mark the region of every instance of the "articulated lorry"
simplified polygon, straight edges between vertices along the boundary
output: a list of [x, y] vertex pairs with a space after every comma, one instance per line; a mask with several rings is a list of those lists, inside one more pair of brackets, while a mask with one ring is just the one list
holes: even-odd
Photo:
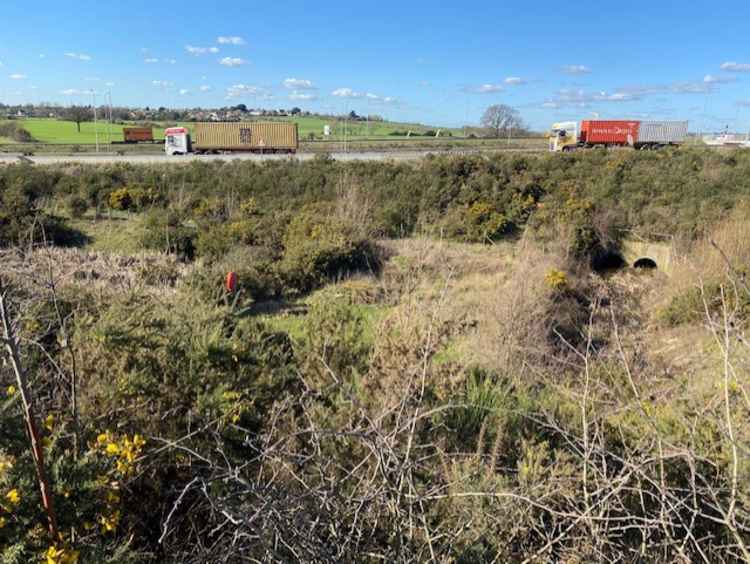
[[167, 128], [165, 132], [165, 151], [167, 155], [182, 155], [190, 153], [201, 154], [217, 154], [237, 152], [245, 152], [269, 154], [278, 153], [295, 154], [299, 147], [298, 127], [296, 123], [282, 122], [219, 122], [215, 123], [197, 123], [192, 126], [192, 132], [186, 127]]
[[684, 143], [688, 135], [688, 121], [668, 121], [584, 120], [580, 125], [576, 122], [566, 122], [554, 124], [549, 135], [549, 149], [553, 152], [564, 152], [597, 147], [632, 147], [638, 150], [651, 150], [669, 146], [675, 146]]

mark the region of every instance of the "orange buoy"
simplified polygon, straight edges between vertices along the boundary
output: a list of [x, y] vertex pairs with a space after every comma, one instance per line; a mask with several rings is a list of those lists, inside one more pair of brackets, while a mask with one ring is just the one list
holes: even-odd
[[229, 272], [226, 277], [225, 288], [228, 293], [235, 293], [237, 289], [238, 281], [238, 275], [234, 272]]

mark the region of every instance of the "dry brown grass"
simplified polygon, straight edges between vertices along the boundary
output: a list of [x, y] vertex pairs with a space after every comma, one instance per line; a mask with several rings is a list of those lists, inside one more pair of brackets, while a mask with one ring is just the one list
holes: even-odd
[[36, 285], [48, 285], [52, 280], [57, 288], [78, 287], [100, 291], [119, 291], [124, 292], [142, 289], [152, 292], [173, 292], [176, 284], [188, 271], [191, 267], [179, 263], [172, 257], [166, 255], [141, 253], [137, 256], [124, 256], [116, 254], [75, 249], [45, 247], [36, 249], [29, 253], [21, 253], [16, 250], [0, 250], [0, 262], [4, 271], [10, 274], [21, 283]]

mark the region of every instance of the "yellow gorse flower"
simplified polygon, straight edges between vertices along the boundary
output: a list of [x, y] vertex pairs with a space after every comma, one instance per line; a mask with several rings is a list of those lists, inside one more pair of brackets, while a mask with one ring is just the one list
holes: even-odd
[[47, 564], [77, 564], [79, 560], [79, 552], [68, 548], [59, 548], [51, 545], [45, 554]]
[[10, 396], [8, 397], [15, 395], [16, 391], [17, 391], [15, 387], [16, 386], [11, 385], [7, 387], [6, 392], [7, 396]]
[[12, 505], [17, 506], [21, 503], [21, 496], [17, 489], [12, 489], [6, 494], [6, 498]]
[[44, 426], [49, 432], [53, 432], [55, 423], [55, 420], [54, 415], [50, 414], [45, 418], [44, 422]]
[[5, 517], [1, 516], [0, 517], [0, 529], [3, 529], [7, 524], [7, 520]]
[[121, 515], [119, 510], [115, 510], [111, 515], [107, 516], [102, 516], [100, 519], [100, 524], [101, 522], [103, 532], [114, 532], [119, 524]]
[[9, 460], [5, 459], [0, 459], [0, 474], [2, 474], [13, 467], [13, 463]]

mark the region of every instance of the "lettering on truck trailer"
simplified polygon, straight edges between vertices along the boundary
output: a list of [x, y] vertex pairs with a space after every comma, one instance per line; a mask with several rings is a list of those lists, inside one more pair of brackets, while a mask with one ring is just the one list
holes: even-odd
[[592, 128], [592, 133], [599, 134], [621, 135], [626, 134], [630, 134], [632, 129], [637, 124], [629, 124], [629, 128], [622, 128], [618, 127], [610, 128]]

